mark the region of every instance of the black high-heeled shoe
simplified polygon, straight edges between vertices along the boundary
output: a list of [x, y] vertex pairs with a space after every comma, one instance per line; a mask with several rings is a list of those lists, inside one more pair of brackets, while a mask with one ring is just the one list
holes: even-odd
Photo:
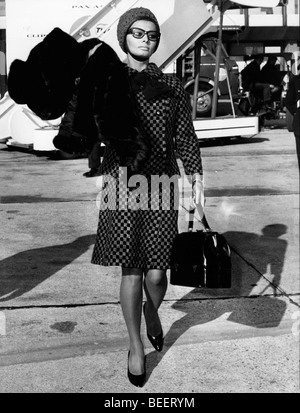
[[143, 387], [145, 381], [146, 375], [146, 357], [144, 357], [144, 371], [143, 373], [139, 375], [135, 375], [130, 372], [129, 369], [129, 362], [130, 350], [128, 353], [128, 371], [127, 369], [128, 378], [131, 383], [132, 384], [137, 387]]
[[[161, 331], [159, 335], [158, 336], [154, 336], [150, 335], [147, 331], [147, 336], [150, 342], [155, 349], [156, 350], [159, 352], [161, 352], [163, 348], [164, 342], [163, 331], [161, 328]], [[143, 307], [144, 317], [145, 315], [145, 307], [146, 303], [145, 302]]]

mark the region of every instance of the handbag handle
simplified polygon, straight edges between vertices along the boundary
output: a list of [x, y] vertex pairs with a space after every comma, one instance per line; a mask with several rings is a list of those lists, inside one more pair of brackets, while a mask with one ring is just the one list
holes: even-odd
[[[191, 205], [190, 206], [188, 213], [189, 211], [189, 216], [188, 231], [191, 232], [193, 231], [194, 221], [194, 216], [197, 205], [195, 207]], [[206, 231], [212, 231], [208, 223], [205, 215], [203, 211], [203, 215], [202, 219], [200, 219], [201, 224], [202, 224]], [[199, 215], [200, 217], [200, 212]]]

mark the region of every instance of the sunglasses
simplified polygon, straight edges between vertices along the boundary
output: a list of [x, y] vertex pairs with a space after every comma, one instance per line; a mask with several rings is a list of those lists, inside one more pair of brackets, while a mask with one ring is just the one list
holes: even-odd
[[156, 31], [144, 31], [143, 29], [137, 28], [130, 28], [127, 34], [131, 34], [134, 38], [138, 39], [142, 39], [146, 34], [150, 41], [158, 41], [160, 38], [160, 33]]

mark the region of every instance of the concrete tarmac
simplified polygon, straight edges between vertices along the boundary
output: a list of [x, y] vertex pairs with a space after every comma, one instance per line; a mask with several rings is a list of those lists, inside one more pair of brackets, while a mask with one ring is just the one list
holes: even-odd
[[[142, 333], [146, 351], [147, 378], [144, 388], [132, 387], [127, 378], [128, 339], [119, 300], [120, 269], [116, 267], [100, 267], [90, 263], [97, 225], [98, 177], [86, 178], [81, 175], [88, 170], [87, 159], [56, 160], [46, 155], [11, 149], [0, 143], [0, 177], [1, 181], [0, 204], [1, 229], [0, 272], [0, 393], [106, 393], [107, 400], [115, 393], [156, 393], [161, 396], [166, 393], [258, 393], [299, 393], [299, 342], [300, 320], [299, 277], [299, 174], [293, 134], [284, 129], [266, 128], [256, 136], [244, 138], [208, 139], [200, 142], [204, 167], [206, 195], [206, 215], [212, 229], [224, 234], [232, 248], [232, 289], [195, 289], [170, 285], [159, 312], [165, 335], [165, 345], [162, 353], [155, 352], [146, 336], [144, 319], [142, 322]], [[187, 214], [180, 210], [179, 229], [185, 231]]]

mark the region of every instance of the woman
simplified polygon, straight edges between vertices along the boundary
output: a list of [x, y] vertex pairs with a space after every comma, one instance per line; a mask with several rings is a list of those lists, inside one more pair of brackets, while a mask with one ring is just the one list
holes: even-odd
[[[124, 208], [124, 199], [132, 194], [132, 188], [122, 193], [120, 182], [124, 179], [124, 168], [120, 168], [119, 162], [113, 149], [106, 147], [101, 168], [102, 173], [118, 179], [117, 192], [118, 200], [115, 208], [100, 209], [99, 223], [92, 262], [100, 265], [121, 266], [122, 274], [120, 290], [120, 301], [129, 336], [130, 343], [128, 357], [128, 378], [133, 385], [141, 387], [145, 381], [146, 373], [144, 349], [140, 332], [142, 311], [145, 318], [148, 339], [157, 351], [161, 351], [163, 347], [163, 331], [158, 312], [167, 290], [167, 279], [166, 272], [170, 265], [170, 248], [178, 230], [178, 200], [176, 196], [176, 181], [170, 192], [170, 205], [166, 210], [163, 198], [165, 192], [161, 189], [150, 188], [151, 177], [163, 176], [172, 177], [180, 174], [178, 165], [176, 161], [175, 148], [183, 163], [185, 173], [192, 176], [194, 202], [203, 205], [204, 194], [203, 189], [201, 156], [191, 117], [191, 109], [185, 92], [180, 82], [176, 77], [165, 75], [149, 59], [159, 46], [160, 30], [157, 19], [150, 10], [141, 7], [128, 10], [120, 17], [117, 30], [119, 44], [127, 55], [127, 70], [139, 117], [151, 148], [150, 155], [140, 172], [148, 184], [147, 195], [158, 202], [154, 208], [149, 200], [143, 201], [140, 193], [135, 202], [140, 202], [140, 208]], [[142, 308], [144, 286], [146, 301]], [[105, 196], [112, 194], [108, 191]]]

